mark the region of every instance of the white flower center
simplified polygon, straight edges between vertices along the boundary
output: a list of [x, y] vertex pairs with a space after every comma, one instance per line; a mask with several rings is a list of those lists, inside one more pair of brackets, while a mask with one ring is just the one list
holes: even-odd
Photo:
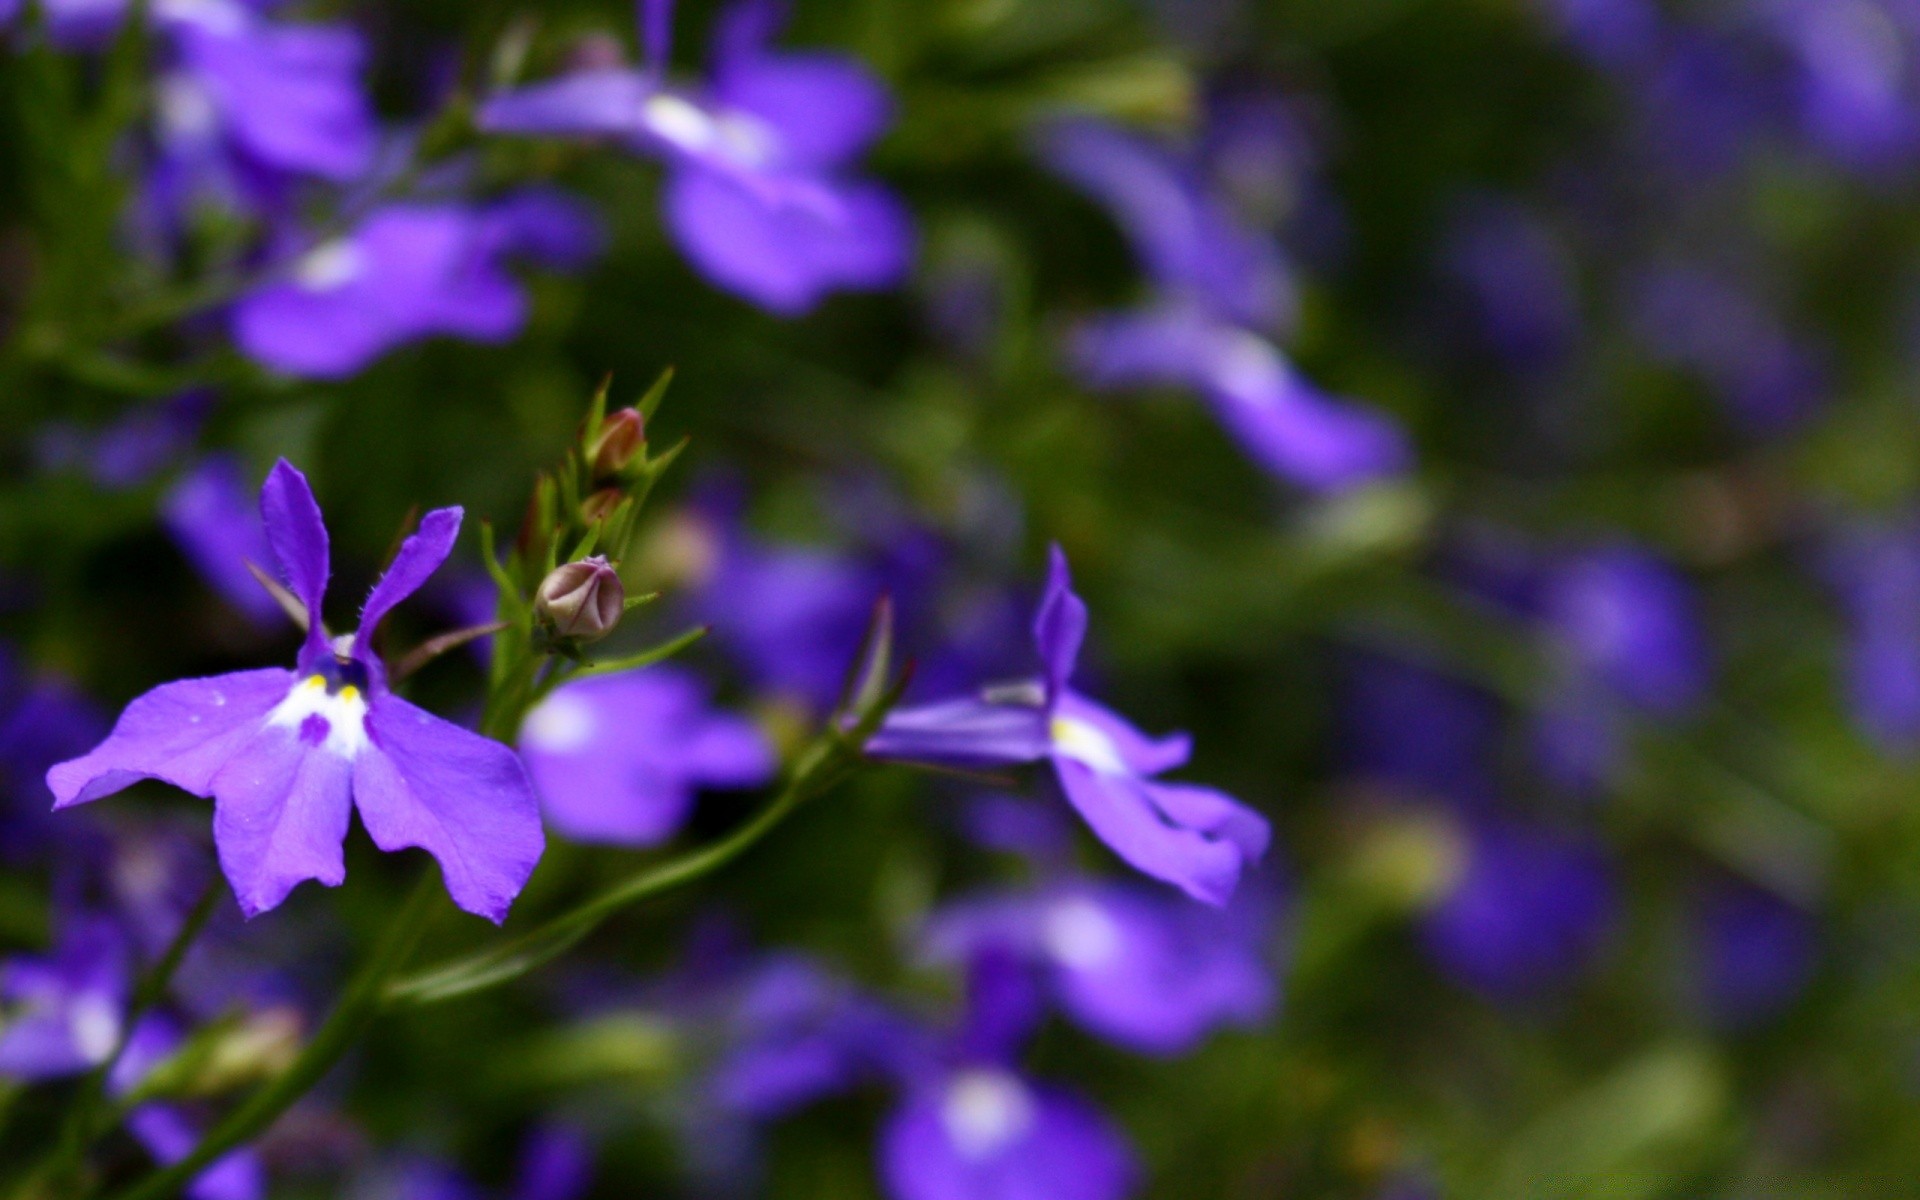
[[598, 722], [592, 705], [582, 698], [562, 691], [548, 698], [528, 714], [523, 727], [522, 742], [530, 747], [556, 754], [577, 752], [589, 744], [597, 731]]
[[714, 154], [739, 167], [750, 168], [765, 165], [773, 157], [776, 141], [771, 129], [752, 115], [733, 112], [713, 112], [682, 96], [669, 92], [661, 92], [647, 98], [643, 107], [643, 121], [656, 136], [689, 153]]
[[95, 1064], [105, 1061], [112, 1053], [119, 1039], [121, 1024], [118, 1007], [109, 997], [95, 993], [87, 993], [76, 998], [69, 1009], [68, 1026], [75, 1046], [86, 1061]]
[[158, 84], [156, 100], [159, 123], [169, 136], [180, 141], [206, 141], [218, 130], [220, 113], [205, 89], [186, 75], [175, 73], [164, 77]]
[[1113, 959], [1120, 950], [1122, 939], [1118, 925], [1101, 907], [1086, 898], [1075, 897], [1051, 906], [1043, 917], [1041, 935], [1046, 951], [1064, 966], [1077, 969], [1095, 968]]
[[311, 738], [316, 727], [309, 724], [317, 717], [326, 726], [316, 745], [328, 752], [349, 760], [354, 759], [367, 743], [365, 720], [367, 705], [359, 689], [351, 684], [342, 686], [337, 692], [330, 692], [323, 676], [315, 674], [301, 682], [268, 714], [267, 725], [292, 729], [300, 737]]
[[1262, 337], [1248, 330], [1221, 330], [1212, 347], [1214, 354], [1211, 370], [1214, 380], [1224, 393], [1241, 401], [1268, 400], [1284, 391], [1284, 385], [1290, 374], [1290, 367], [1272, 344]]
[[1107, 733], [1091, 723], [1072, 716], [1054, 716], [1050, 726], [1050, 738], [1057, 752], [1103, 774], [1122, 775], [1131, 774], [1115, 742]]
[[972, 1069], [957, 1073], [949, 1083], [941, 1107], [941, 1121], [950, 1140], [961, 1158], [976, 1161], [994, 1156], [1022, 1138], [1032, 1128], [1036, 1115], [1036, 1103], [1030, 1091], [1019, 1079], [1004, 1070]]
[[348, 239], [334, 239], [313, 249], [300, 259], [293, 272], [294, 281], [305, 290], [320, 292], [336, 290], [358, 279], [365, 271], [365, 255]]

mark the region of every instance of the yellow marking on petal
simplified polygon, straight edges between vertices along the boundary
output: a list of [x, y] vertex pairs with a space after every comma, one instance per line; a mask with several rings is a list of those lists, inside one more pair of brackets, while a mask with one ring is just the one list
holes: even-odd
[[359, 694], [357, 687], [350, 685], [346, 685], [341, 688], [337, 695], [340, 700], [350, 702], [358, 700]]
[[305, 681], [303, 686], [310, 688], [324, 688], [326, 685], [326, 679], [320, 674], [317, 673], [312, 675]]

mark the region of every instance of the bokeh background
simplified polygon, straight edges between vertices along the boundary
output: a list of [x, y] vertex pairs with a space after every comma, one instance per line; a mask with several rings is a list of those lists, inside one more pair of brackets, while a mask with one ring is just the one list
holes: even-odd
[[[601, 378], [623, 404], [677, 369], [649, 437], [692, 442], [654, 499], [627, 585], [666, 593], [615, 636], [623, 649], [702, 620], [717, 628], [680, 661], [784, 748], [817, 722], [876, 593], [896, 595], [921, 697], [1032, 668], [1025, 626], [1050, 542], [1064, 546], [1094, 618], [1082, 684], [1149, 729], [1193, 732], [1190, 769], [1273, 819], [1275, 848], [1243, 890], [1269, 995], [1167, 1053], [1145, 1053], [1056, 1013], [1020, 1049], [1019, 1064], [1107, 1113], [1142, 1167], [1129, 1194], [1158, 1197], [1898, 1196], [1920, 1168], [1920, 776], [1920, 422], [1920, 8], [1904, 0], [849, 0], [798, 0], [778, 44], [854, 55], [886, 82], [894, 119], [856, 169], [894, 192], [915, 226], [908, 268], [784, 314], [713, 282], [662, 221], [659, 162], [591, 139], [481, 134], [466, 117], [485, 95], [637, 51], [624, 4], [403, 2], [270, 5], [270, 20], [344, 22], [363, 40], [363, 82], [392, 161], [363, 178], [275, 181], [167, 206], [152, 179], [168, 159], [159, 45], [42, 44], [19, 13], [0, 73], [0, 670], [0, 936], [13, 954], [43, 955], [77, 896], [132, 895], [208, 869], [203, 805], [163, 790], [48, 819], [41, 771], [92, 743], [124, 700], [163, 680], [281, 661], [296, 644], [183, 514], [190, 483], [229, 529], [275, 456], [304, 467], [328, 511], [342, 596], [370, 581], [409, 508], [454, 503], [513, 530], [537, 469], [564, 453]], [[535, 981], [390, 1022], [261, 1146], [273, 1196], [534, 1196], [523, 1150], [566, 1131], [594, 1196], [896, 1197], [874, 1162], [893, 1093], [857, 1077], [788, 1113], [716, 1116], [706, 1086], [742, 1024], [725, 981], [783, 954], [934, 1026], [964, 1005], [956, 971], [926, 956], [928, 929], [959, 898], [1075, 872], [1122, 880], [1126, 868], [1069, 823], [1045, 779], [968, 780], [875, 766], [810, 806], [753, 855], [701, 887], [621, 918]], [[1328, 483], [1266, 470], [1218, 420], [1216, 361], [1137, 383], [1087, 361], [1087, 330], [1172, 289], [1101, 193], [1061, 164], [1060, 129], [1119, 131], [1172, 190], [1218, 208], [1271, 277], [1267, 319], [1238, 326], [1310, 383], [1403, 431], [1405, 460]], [[503, 336], [411, 336], [332, 378], [288, 368], [233, 336], [234, 300], [274, 245], [348, 223], [369, 192], [476, 206], [528, 186], [559, 190], [597, 227], [590, 249], [513, 271], [527, 309]], [[271, 1012], [308, 1024], [398, 894], [404, 870], [355, 835], [345, 889], [307, 888], [256, 922], [223, 912], [193, 1017]], [[652, 853], [554, 840], [519, 912], [552, 913]], [[401, 642], [472, 618], [480, 552], [470, 532], [438, 591], [400, 614]], [[482, 671], [456, 654], [412, 685], [436, 712], [471, 711]], [[675, 15], [675, 70], [698, 78], [720, 8], [690, 1]], [[43, 1135], [63, 1093], [9, 1086], [3, 1146]], [[754, 799], [710, 793], [678, 836], [689, 845], [731, 827]], [[448, 912], [433, 947], [476, 945], [486, 930]], [[1143, 202], [1164, 228], [1186, 211], [1165, 196]], [[994, 1195], [1080, 1197], [1032, 1180]]]

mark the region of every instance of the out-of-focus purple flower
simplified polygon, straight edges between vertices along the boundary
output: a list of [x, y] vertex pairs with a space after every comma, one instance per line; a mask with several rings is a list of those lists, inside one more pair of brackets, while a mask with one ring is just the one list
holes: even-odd
[[1398, 659], [1370, 655], [1352, 659], [1344, 677], [1341, 699], [1340, 741], [1343, 759], [1352, 772], [1425, 797], [1440, 799], [1476, 812], [1489, 808], [1497, 791], [1491, 769], [1497, 754], [1502, 715], [1493, 697], [1434, 670]]
[[[130, 1032], [125, 1025], [132, 988], [132, 953], [126, 937], [109, 919], [78, 914], [65, 920], [51, 958], [17, 957], [0, 962], [0, 999], [15, 1011], [0, 1037], [0, 1076], [33, 1083], [76, 1075], [106, 1064], [125, 1038], [127, 1043], [108, 1081], [111, 1092], [124, 1095], [181, 1046], [180, 1034], [166, 1017], [152, 1013]], [[128, 1128], [159, 1162], [172, 1162], [184, 1157], [198, 1144], [200, 1133], [185, 1116], [172, 1106], [154, 1103], [137, 1106], [127, 1115]], [[195, 1200], [253, 1200], [265, 1194], [260, 1164], [249, 1150], [228, 1155], [197, 1177], [187, 1192]]]
[[545, 192], [543, 201], [531, 205], [522, 198], [478, 208], [447, 204], [392, 204], [374, 210], [353, 231], [301, 253], [282, 277], [263, 284], [237, 300], [232, 313], [233, 334], [242, 351], [278, 372], [315, 379], [349, 376], [389, 350], [411, 341], [444, 334], [487, 343], [507, 340], [520, 330], [526, 315], [526, 297], [501, 260], [517, 253], [569, 266], [591, 251], [593, 224], [583, 209]]
[[1815, 917], [1805, 909], [1772, 892], [1738, 880], [1717, 879], [1701, 891], [1692, 907], [1696, 994], [1710, 1020], [1721, 1027], [1736, 1030], [1750, 1029], [1779, 1015], [1805, 990], [1819, 964], [1820, 948]]
[[921, 1034], [913, 1025], [807, 957], [783, 953], [755, 965], [730, 986], [717, 1014], [724, 1048], [707, 1079], [708, 1098], [723, 1112], [756, 1120], [776, 1119], [823, 1098], [842, 1093], [866, 1081], [893, 1077], [926, 1053]]
[[1189, 1051], [1217, 1026], [1253, 1026], [1266, 1018], [1275, 1004], [1275, 979], [1266, 954], [1267, 898], [1244, 891], [1226, 911], [1195, 905], [1170, 894], [1133, 884], [1074, 881], [1021, 892], [990, 893], [958, 901], [935, 915], [927, 932], [928, 951], [937, 962], [967, 963], [985, 954], [1004, 954], [1040, 970], [1055, 1002], [1079, 1025], [1120, 1045], [1148, 1054], [1171, 1055]]
[[280, 607], [248, 569], [248, 563], [263, 567], [272, 560], [265, 529], [251, 498], [245, 471], [238, 459], [226, 454], [210, 454], [183, 473], [160, 503], [160, 519], [190, 562], [220, 597], [255, 624], [266, 628], [283, 617]]
[[1452, 887], [1422, 920], [1422, 941], [1448, 976], [1501, 1002], [1523, 1001], [1561, 987], [1593, 964], [1616, 918], [1617, 900], [1613, 870], [1599, 844], [1537, 826], [1511, 821], [1481, 821], [1464, 828], [1464, 859]]
[[130, 950], [123, 935], [109, 920], [82, 916], [67, 920], [50, 958], [15, 957], [0, 964], [0, 996], [15, 1013], [0, 1033], [0, 1075], [27, 1081], [53, 1079], [86, 1071], [107, 1060], [119, 1042], [131, 979]]
[[1551, 368], [1563, 360], [1579, 333], [1580, 315], [1574, 268], [1565, 247], [1545, 223], [1515, 202], [1481, 195], [1462, 203], [1443, 240], [1441, 270], [1465, 303], [1478, 334], [1491, 351], [1521, 369]]
[[379, 130], [361, 81], [366, 51], [360, 35], [344, 26], [275, 24], [262, 19], [246, 3], [163, 2], [154, 11], [171, 45], [172, 63], [157, 79], [158, 137], [165, 153], [176, 160], [202, 160], [229, 153], [259, 166], [338, 181], [351, 180], [366, 171], [373, 160]]
[[1910, 520], [1892, 524], [1851, 530], [1828, 558], [1826, 571], [1842, 601], [1850, 627], [1845, 662], [1847, 688], [1855, 717], [1870, 736], [1888, 750], [1910, 752], [1920, 738], [1920, 532]]
[[663, 200], [667, 223], [682, 250], [711, 281], [783, 316], [804, 313], [834, 290], [887, 288], [905, 276], [914, 246], [910, 219], [890, 191], [848, 173], [853, 163], [891, 120], [891, 101], [883, 85], [853, 58], [825, 53], [772, 53], [767, 47], [782, 22], [780, 7], [765, 0], [741, 0], [721, 15], [707, 79], [694, 87], [676, 86], [665, 77], [669, 0], [646, 0], [641, 9], [647, 64], [639, 69], [600, 67], [490, 98], [476, 115], [481, 128], [492, 132], [603, 136], [664, 160], [669, 169]]
[[262, 489], [262, 517], [284, 581], [312, 617], [296, 670], [264, 669], [166, 684], [132, 701], [106, 740], [88, 754], [50, 769], [47, 779], [58, 809], [94, 800], [150, 777], [215, 800], [215, 838], [223, 871], [249, 917], [277, 906], [294, 886], [310, 878], [335, 886], [344, 880], [343, 843], [353, 808], [382, 850], [422, 847], [439, 860], [449, 892], [460, 907], [499, 922], [526, 881], [543, 848], [537, 800], [523, 765], [509, 748], [431, 715], [394, 695], [370, 640], [383, 617], [422, 585], [451, 551], [462, 518], [460, 509], [435, 510], [406, 541], [362, 608], [360, 629], [329, 641], [320, 619], [329, 570], [328, 534], [305, 476], [282, 460]]
[[[499, 1194], [507, 1200], [578, 1200], [591, 1184], [593, 1151], [579, 1131], [560, 1125], [541, 1125], [530, 1131], [523, 1145], [517, 1174], [511, 1188]], [[486, 1193], [463, 1174], [446, 1163], [416, 1153], [385, 1164], [357, 1179], [349, 1192], [350, 1200], [482, 1200]]]
[[1581, 52], [1600, 65], [1614, 69], [1643, 65], [1659, 49], [1664, 31], [1664, 18], [1655, 0], [1543, 0], [1543, 6], [1571, 43]]
[[1791, 80], [1799, 123], [1813, 149], [1843, 164], [1871, 168], [1909, 157], [1920, 143], [1920, 97], [1912, 83], [1916, 60], [1916, 15], [1910, 6], [1884, 0], [1769, 0], [1754, 6], [1754, 15], [1790, 55], [1795, 69]]
[[934, 1054], [911, 1066], [902, 1079], [903, 1099], [881, 1128], [878, 1151], [881, 1180], [894, 1200], [1118, 1200], [1134, 1190], [1140, 1172], [1125, 1138], [1101, 1113], [1074, 1095], [1029, 1079], [1014, 1066], [1013, 1054], [1032, 1026], [1034, 1000], [1011, 963], [991, 957], [975, 962], [962, 1024]]
[[1764, 433], [1779, 430], [1807, 415], [1822, 400], [1828, 383], [1821, 354], [1756, 296], [1702, 266], [1668, 262], [1646, 271], [1631, 285], [1627, 299], [1636, 335], [1654, 356], [1698, 376], [1731, 416], [1748, 428]]
[[1590, 674], [1620, 698], [1649, 713], [1665, 717], [1680, 716], [1698, 704], [1707, 689], [1709, 670], [1705, 630], [1695, 595], [1683, 577], [1653, 555], [1625, 544], [1580, 554], [1551, 572], [1544, 594], [1544, 620], [1583, 674]]
[[699, 788], [747, 788], [765, 783], [777, 768], [777, 758], [766, 736], [750, 720], [711, 710], [704, 687], [693, 674], [665, 666], [565, 684], [530, 712], [518, 742], [552, 827], [574, 840], [634, 846], [651, 845], [673, 836], [689, 816]]
[[1042, 139], [1042, 153], [1056, 171], [1110, 207], [1155, 282], [1156, 299], [1142, 309], [1093, 318], [1077, 332], [1071, 349], [1076, 368], [1098, 389], [1160, 384], [1195, 388], [1209, 401], [1220, 421], [1264, 467], [1306, 487], [1336, 490], [1404, 468], [1411, 454], [1401, 429], [1382, 414], [1328, 396], [1303, 379], [1266, 333], [1285, 322], [1292, 306], [1290, 281], [1274, 243], [1241, 227], [1218, 199], [1205, 192], [1162, 150], [1119, 130], [1086, 120], [1054, 124]]
[[1155, 740], [1067, 686], [1086, 632], [1087, 608], [1073, 592], [1064, 552], [1053, 548], [1047, 587], [1034, 621], [1034, 638], [1044, 670], [1039, 680], [989, 688], [977, 696], [894, 710], [867, 747], [877, 757], [978, 769], [1049, 760], [1068, 799], [1100, 839], [1134, 867], [1214, 905], [1225, 905], [1245, 865], [1263, 856], [1271, 833], [1266, 819], [1221, 792], [1194, 785], [1162, 782], [1153, 777], [1186, 763], [1191, 745], [1185, 734]]
[[137, 487], [156, 476], [188, 448], [212, 404], [212, 394], [204, 389], [195, 389], [137, 409], [92, 436], [65, 424], [50, 426], [37, 438], [36, 448], [42, 466], [51, 469], [78, 468], [105, 490], [119, 491]]
[[48, 767], [93, 745], [107, 730], [105, 714], [73, 685], [56, 676], [33, 676], [18, 672], [0, 652], [0, 858], [37, 854], [54, 834], [47, 812], [52, 799], [44, 781]]

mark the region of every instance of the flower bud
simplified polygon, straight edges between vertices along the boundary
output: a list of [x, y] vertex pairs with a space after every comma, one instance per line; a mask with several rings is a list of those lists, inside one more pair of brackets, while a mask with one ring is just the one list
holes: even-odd
[[590, 525], [597, 524], [610, 518], [627, 495], [622, 489], [615, 487], [608, 487], [595, 492], [582, 501], [580, 508], [580, 517], [583, 523]]
[[624, 586], [604, 556], [595, 556], [584, 560], [562, 564], [543, 580], [535, 595], [535, 611], [557, 637], [585, 642], [602, 638], [616, 626], [624, 611]]
[[631, 464], [645, 446], [644, 418], [637, 409], [629, 407], [608, 415], [585, 452], [592, 477], [598, 479], [616, 478]]

